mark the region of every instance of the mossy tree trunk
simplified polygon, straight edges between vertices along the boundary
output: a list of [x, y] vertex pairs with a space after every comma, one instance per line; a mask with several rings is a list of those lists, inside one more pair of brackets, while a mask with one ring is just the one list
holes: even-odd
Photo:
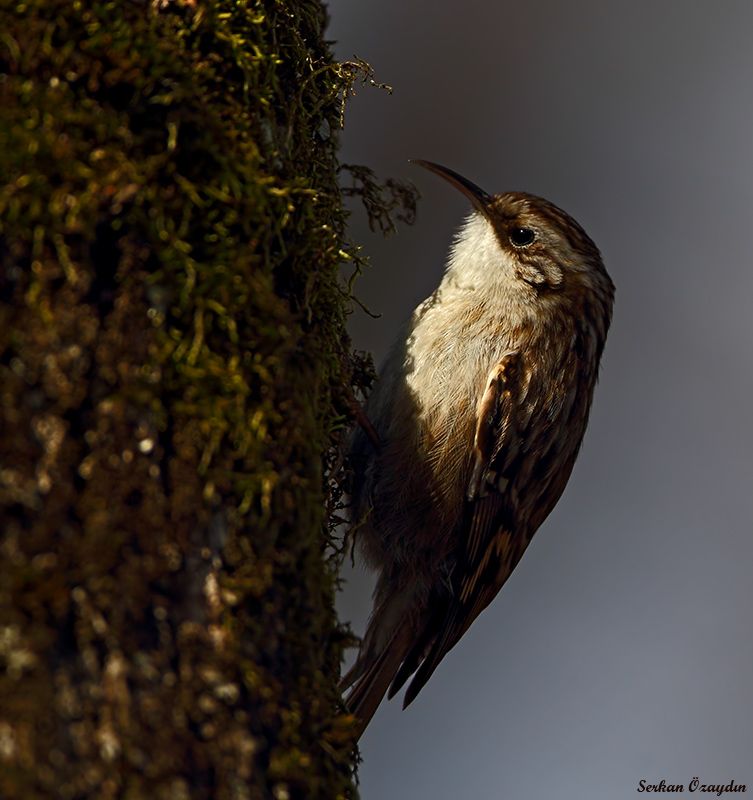
[[0, 505], [0, 796], [5, 800], [44, 798], [338, 798], [350, 793], [354, 749], [336, 689], [342, 635], [333, 612], [334, 567], [328, 557], [329, 462], [344, 419], [352, 368], [343, 324], [348, 300], [338, 281], [344, 218], [336, 178], [336, 135], [347, 78], [323, 42], [324, 11], [320, 0], [116, 0], [16, 0], [0, 3]]

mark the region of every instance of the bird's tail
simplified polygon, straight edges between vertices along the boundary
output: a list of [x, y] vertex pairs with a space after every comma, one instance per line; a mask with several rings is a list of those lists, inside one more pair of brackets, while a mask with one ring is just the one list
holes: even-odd
[[341, 681], [341, 689], [351, 688], [345, 701], [349, 710], [359, 721], [358, 734], [359, 738], [371, 719], [384, 696], [411, 646], [413, 625], [407, 614], [402, 621], [397, 625], [385, 645], [378, 652], [367, 646], [369, 642], [368, 633], [356, 663]]

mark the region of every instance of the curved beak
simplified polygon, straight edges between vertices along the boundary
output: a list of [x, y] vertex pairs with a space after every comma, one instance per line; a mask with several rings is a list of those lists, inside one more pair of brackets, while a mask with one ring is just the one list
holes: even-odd
[[476, 209], [482, 213], [485, 217], [489, 218], [490, 205], [492, 204], [494, 198], [479, 187], [453, 170], [433, 162], [419, 159], [411, 159], [410, 163], [416, 164], [432, 172], [445, 179], [461, 192], [469, 198]]

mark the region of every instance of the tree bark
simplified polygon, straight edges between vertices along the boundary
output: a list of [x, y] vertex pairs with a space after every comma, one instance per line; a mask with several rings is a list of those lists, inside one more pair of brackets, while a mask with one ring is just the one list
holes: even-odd
[[176, 0], [151, 4], [134, 0], [29, 0], [0, 4], [0, 514], [0, 798], [339, 798], [352, 793], [353, 743], [336, 687], [343, 636], [332, 607], [336, 569], [330, 556], [327, 511], [334, 503], [332, 457], [353, 381], [353, 364], [344, 327], [348, 296], [339, 283], [344, 217], [337, 181], [336, 134], [348, 80], [323, 41], [324, 11], [320, 0]]

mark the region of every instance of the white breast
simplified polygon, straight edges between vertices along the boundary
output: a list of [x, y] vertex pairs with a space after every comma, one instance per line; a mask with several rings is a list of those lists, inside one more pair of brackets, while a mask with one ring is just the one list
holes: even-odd
[[492, 227], [484, 217], [474, 211], [467, 219], [453, 243], [445, 275], [435, 294], [419, 306], [414, 313], [406, 345], [405, 377], [417, 403], [426, 415], [443, 417], [476, 402], [492, 365], [519, 345], [514, 335], [534, 313], [531, 288], [517, 277], [511, 257], [500, 246]]

